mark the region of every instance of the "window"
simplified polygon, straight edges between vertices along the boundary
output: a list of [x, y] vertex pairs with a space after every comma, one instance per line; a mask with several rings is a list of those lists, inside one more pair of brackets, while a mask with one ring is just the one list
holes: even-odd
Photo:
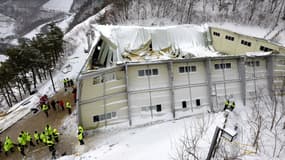
[[186, 101], [182, 101], [182, 108], [187, 108], [187, 104]]
[[157, 104], [159, 105], [156, 105], [156, 110], [157, 112], [161, 112], [162, 111], [162, 107], [161, 104]]
[[179, 73], [184, 73], [184, 67], [179, 67]]
[[232, 41], [234, 41], [234, 37], [226, 35], [225, 38], [226, 39]]
[[94, 77], [93, 80], [93, 85], [95, 85], [101, 83], [100, 77], [98, 76], [99, 77]]
[[260, 46], [260, 50], [266, 52], [272, 51], [273, 49], [265, 47], [266, 46]]
[[201, 105], [200, 100], [201, 99], [196, 99], [196, 106], [200, 106]]
[[196, 66], [180, 66], [179, 69], [179, 73], [190, 72], [196, 72], [197, 70]]
[[145, 74], [144, 75], [144, 70], [139, 70], [138, 73], [139, 76], [144, 76]]
[[116, 112], [112, 112], [112, 117], [116, 117]]
[[251, 42], [245, 41], [246, 40], [241, 40], [241, 44], [245, 45], [249, 47], [251, 46]]
[[103, 121], [108, 119], [112, 119], [112, 118], [116, 117], [116, 112], [109, 112], [109, 113], [98, 115], [93, 116], [93, 122], [98, 122]]
[[246, 64], [249, 68], [250, 67], [256, 66], [256, 67], [260, 66], [260, 62], [258, 61], [247, 61]]
[[221, 69], [230, 69], [231, 67], [231, 63], [222, 63], [218, 64], [215, 64], [214, 66], [216, 70]]
[[146, 75], [149, 76], [151, 75], [151, 71], [152, 70], [148, 69], [146, 70], [145, 71]]
[[93, 116], [93, 122], [98, 122], [99, 120], [99, 116], [97, 115], [95, 116]]
[[138, 76], [141, 77], [146, 76], [159, 75], [159, 73], [158, 69], [154, 68], [156, 69], [148, 69], [142, 70], [138, 70]]
[[220, 37], [220, 33], [216, 32], [213, 32], [213, 35], [219, 37]]
[[158, 75], [158, 69], [152, 69], [152, 75]]

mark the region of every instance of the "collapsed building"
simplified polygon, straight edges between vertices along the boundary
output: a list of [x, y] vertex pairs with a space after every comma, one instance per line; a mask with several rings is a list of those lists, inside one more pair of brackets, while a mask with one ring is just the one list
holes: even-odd
[[282, 85], [284, 85], [285, 67], [285, 48], [279, 44], [217, 28], [206, 28], [190, 25], [162, 27], [116, 26], [107, 26], [95, 25], [93, 34], [95, 34], [89, 53], [89, 57], [79, 76], [78, 83], [77, 103], [79, 123], [88, 129], [126, 122], [130, 125], [135, 125], [147, 123], [151, 121], [174, 119], [205, 112], [216, 112], [222, 110], [225, 99], [231, 99], [242, 102], [245, 106], [248, 101], [261, 93], [271, 96], [276, 92], [283, 93]]

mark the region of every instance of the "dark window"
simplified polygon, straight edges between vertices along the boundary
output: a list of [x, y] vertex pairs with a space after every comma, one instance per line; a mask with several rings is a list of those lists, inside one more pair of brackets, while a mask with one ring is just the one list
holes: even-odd
[[234, 41], [234, 37], [226, 35], [225, 38], [226, 39], [232, 41]]
[[182, 108], [187, 108], [187, 104], [186, 101], [182, 101]]
[[260, 66], [260, 62], [258, 61], [256, 61], [256, 66]]
[[190, 72], [190, 66], [186, 66], [185, 69], [186, 72]]
[[245, 41], [246, 40], [241, 40], [241, 44], [245, 45], [249, 47], [251, 46], [251, 42]]
[[161, 112], [162, 109], [161, 104], [157, 104], [159, 105], [156, 105], [156, 110], [157, 112]]
[[99, 116], [97, 115], [95, 116], [93, 116], [93, 122], [99, 122]]
[[215, 69], [217, 69], [215, 70], [220, 69], [220, 65], [219, 64], [215, 64]]
[[192, 72], [196, 72], [196, 66], [191, 66], [191, 70]]
[[260, 46], [260, 50], [266, 52], [272, 51], [273, 49], [262, 46]]
[[116, 117], [116, 112], [112, 112], [112, 117]]
[[151, 69], [146, 69], [148, 70], [145, 70], [146, 75], [149, 76], [151, 75]]
[[201, 104], [200, 103], [200, 99], [196, 99], [196, 106], [200, 106]]
[[144, 76], [145, 75], [144, 70], [139, 70], [138, 73], [139, 76]]
[[231, 63], [226, 63], [226, 68], [231, 68]]
[[100, 115], [99, 119], [100, 121], [105, 120], [105, 114], [101, 114], [103, 115]]
[[223, 62], [221, 65], [220, 63], [220, 68], [223, 69], [225, 68], [225, 64]]
[[158, 69], [152, 69], [152, 75], [158, 75]]
[[217, 32], [213, 32], [213, 36], [214, 35], [219, 37], [220, 35], [221, 34]]
[[184, 73], [185, 71], [184, 72], [184, 67], [179, 67], [179, 73]]
[[111, 119], [111, 113], [107, 113], [106, 117], [108, 117], [105, 119]]

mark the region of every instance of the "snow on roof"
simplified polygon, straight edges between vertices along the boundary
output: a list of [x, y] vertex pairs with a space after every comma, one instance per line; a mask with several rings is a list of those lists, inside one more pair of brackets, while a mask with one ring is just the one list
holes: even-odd
[[[217, 52], [213, 52], [208, 48], [206, 35], [207, 29], [200, 26], [192, 25], [182, 25], [162, 27], [154, 27], [132, 26], [121, 26], [99, 25], [92, 26], [112, 43], [117, 47], [113, 49], [116, 51], [117, 57], [121, 57], [126, 52], [132, 52], [133, 55], [135, 51], [144, 48], [150, 49], [147, 45], [151, 45], [153, 51], [159, 52], [163, 50], [168, 48], [168, 51], [177, 54], [176, 52], [180, 52], [182, 54], [180, 56], [172, 55], [168, 55], [163, 53], [155, 54], [155, 56], [144, 58], [149, 60], [166, 59], [176, 58], [186, 56], [188, 55], [197, 57], [201, 57], [218, 56]], [[138, 53], [139, 56], [144, 55], [149, 53]], [[149, 52], [149, 50], [145, 50], [145, 52]]]
[[261, 51], [257, 52], [248, 52], [247, 51], [246, 56], [251, 57], [262, 56], [266, 56], [272, 54], [272, 52], [266, 52]]

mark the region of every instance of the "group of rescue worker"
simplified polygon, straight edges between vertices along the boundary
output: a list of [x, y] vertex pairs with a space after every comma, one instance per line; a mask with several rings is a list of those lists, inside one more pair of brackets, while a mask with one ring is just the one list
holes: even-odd
[[234, 101], [230, 102], [228, 99], [225, 101], [224, 110], [223, 108], [224, 111], [228, 109], [228, 110], [233, 111], [235, 107], [235, 102]]
[[66, 107], [66, 110], [67, 108], [69, 114], [73, 113], [72, 112], [72, 107], [70, 102], [68, 101], [65, 102], [65, 105], [63, 100], [51, 100], [49, 103], [48, 101], [45, 103], [40, 104], [41, 111], [42, 110], [45, 114], [47, 118], [49, 115], [49, 111], [51, 107], [52, 107], [54, 111], [60, 110], [60, 107], [62, 111], [64, 111]]
[[73, 87], [74, 85], [74, 84], [73, 80], [68, 78], [64, 78], [64, 80], [63, 80], [65, 92], [66, 92], [68, 87]]
[[[56, 151], [55, 148], [55, 144], [59, 142], [59, 133], [56, 128], [52, 128], [50, 125], [46, 125], [43, 132], [42, 133], [35, 131], [34, 130], [33, 137], [29, 132], [25, 131], [21, 131], [21, 132], [18, 137], [17, 140], [18, 143], [14, 143], [9, 136], [6, 136], [5, 141], [3, 145], [3, 150], [5, 155], [8, 156], [8, 153], [11, 152], [13, 153], [15, 151], [14, 148], [15, 148], [15, 146], [22, 156], [26, 156], [25, 151], [25, 150], [28, 146], [34, 147], [41, 144], [48, 146], [49, 150], [52, 154], [52, 157], [54, 160]], [[2, 146], [2, 142], [0, 140], [0, 154], [1, 152]], [[34, 141], [33, 143], [33, 139], [34, 137]], [[36, 145], [34, 143], [35, 141]]]

